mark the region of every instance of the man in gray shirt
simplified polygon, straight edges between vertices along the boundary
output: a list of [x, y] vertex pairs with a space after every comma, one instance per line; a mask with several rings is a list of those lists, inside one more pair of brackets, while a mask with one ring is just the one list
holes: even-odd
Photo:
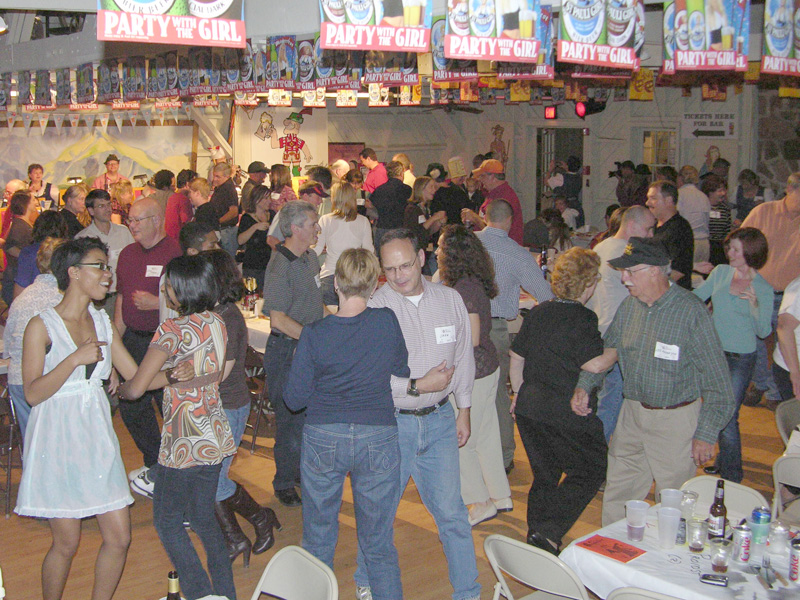
[[320, 268], [316, 253], [309, 248], [316, 243], [319, 230], [316, 208], [308, 202], [293, 201], [284, 205], [280, 211], [281, 231], [286, 241], [278, 244], [270, 259], [265, 276], [263, 313], [270, 317], [271, 331], [264, 354], [264, 367], [271, 401], [276, 417], [276, 431], [274, 452], [276, 469], [273, 485], [277, 499], [286, 506], [297, 506], [302, 502], [295, 488], [300, 480], [300, 451], [305, 413], [292, 413], [283, 402], [283, 388], [303, 326], [320, 319], [325, 315], [319, 277]]
[[507, 474], [512, 469], [515, 448], [514, 423], [510, 413], [511, 402], [506, 388], [509, 375], [509, 354], [510, 342], [507, 322], [516, 319], [519, 313], [519, 296], [521, 287], [540, 303], [554, 298], [552, 292], [532, 254], [508, 236], [513, 219], [513, 209], [509, 203], [501, 199], [496, 199], [487, 205], [485, 216], [486, 228], [476, 233], [494, 262], [495, 276], [499, 291], [499, 295], [491, 300], [492, 327], [491, 338], [496, 347], [500, 364], [500, 376], [496, 399], [504, 464]]

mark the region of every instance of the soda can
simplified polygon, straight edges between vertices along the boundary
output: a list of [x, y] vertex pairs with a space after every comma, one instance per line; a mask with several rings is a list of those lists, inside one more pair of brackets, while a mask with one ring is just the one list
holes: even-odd
[[743, 563], [749, 562], [751, 553], [751, 548], [753, 536], [750, 528], [746, 525], [733, 527], [733, 556], [734, 560]]
[[800, 538], [791, 541], [790, 546], [789, 573], [790, 580], [797, 582], [800, 578]]
[[771, 509], [766, 506], [762, 506], [757, 508], [753, 509], [752, 514], [752, 522], [756, 524], [763, 524], [771, 522]]

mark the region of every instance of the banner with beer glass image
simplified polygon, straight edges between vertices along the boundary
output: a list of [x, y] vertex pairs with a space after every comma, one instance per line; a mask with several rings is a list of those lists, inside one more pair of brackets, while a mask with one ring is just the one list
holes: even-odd
[[541, 5], [541, 10], [536, 21], [537, 37], [540, 42], [537, 63], [533, 64], [529, 63], [499, 62], [497, 66], [497, 77], [501, 80], [515, 79], [520, 80], [554, 80], [555, 46], [557, 35], [550, 7]]
[[539, 0], [447, 0], [447, 22], [445, 40], [445, 56], [452, 59], [471, 60], [491, 60], [530, 63], [537, 63], [541, 39], [537, 35], [537, 24], [540, 20], [541, 11]]
[[[643, 18], [643, 12], [637, 11], [637, 0], [563, 0], [561, 10], [557, 60], [562, 62], [636, 70], [639, 64], [635, 48], [635, 39], [637, 27], [637, 19]], [[639, 28], [643, 31], [643, 23]]]
[[320, 0], [321, 32], [320, 36], [322, 49], [347, 49], [414, 52], [427, 52], [429, 48], [433, 0]]
[[795, 30], [794, 19], [795, 9], [800, 10], [800, 2], [795, 6], [788, 0], [765, 0], [764, 31], [763, 37], [764, 41], [762, 55], [761, 72], [767, 74], [773, 74], [789, 76], [800, 76], [800, 33], [800, 28]]

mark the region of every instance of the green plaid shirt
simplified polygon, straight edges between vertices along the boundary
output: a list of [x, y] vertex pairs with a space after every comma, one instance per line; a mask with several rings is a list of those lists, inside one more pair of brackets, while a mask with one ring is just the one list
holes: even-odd
[[[633, 297], [628, 297], [620, 306], [604, 338], [605, 347], [617, 350], [624, 383], [623, 393], [625, 398], [657, 407], [667, 407], [701, 397], [703, 402], [694, 438], [709, 443], [715, 443], [719, 433], [732, 417], [735, 405], [728, 367], [710, 315], [705, 305], [694, 294], [672, 283], [666, 293], [651, 306]], [[589, 391], [600, 386], [605, 375], [582, 372], [578, 386]]]

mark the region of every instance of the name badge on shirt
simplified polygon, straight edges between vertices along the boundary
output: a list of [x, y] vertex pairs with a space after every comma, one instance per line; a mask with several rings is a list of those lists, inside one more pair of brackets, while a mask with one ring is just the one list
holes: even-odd
[[679, 346], [666, 344], [657, 341], [653, 357], [673, 361], [679, 361], [680, 350]]
[[456, 342], [456, 336], [455, 325], [447, 326], [439, 327], [435, 328], [436, 340], [437, 344], [443, 344], [452, 343]]
[[314, 279], [317, 286], [319, 289], [321, 286], [321, 282], [320, 275], [318, 274], [316, 275], [315, 275]]
[[418, 223], [420, 224], [424, 224], [426, 221], [425, 216], [423, 215], [419, 215], [418, 219]]
[[721, 213], [720, 211], [712, 210], [709, 214], [710, 218], [715, 219], [720, 219], [721, 217]]
[[147, 265], [145, 277], [160, 277], [163, 269], [163, 265]]

